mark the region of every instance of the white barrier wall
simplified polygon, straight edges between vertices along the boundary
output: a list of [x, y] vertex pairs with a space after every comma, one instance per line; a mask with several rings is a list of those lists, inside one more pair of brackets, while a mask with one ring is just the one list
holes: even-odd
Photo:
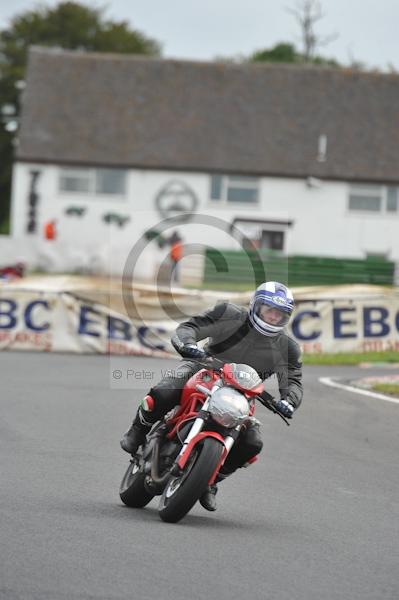
[[82, 301], [68, 293], [36, 292], [19, 290], [7, 291], [0, 289], [0, 349], [57, 352], [113, 354], [129, 354], [165, 357], [173, 350], [169, 340], [175, 327], [173, 323], [152, 323], [151, 327], [142, 324], [134, 325], [128, 318], [113, 311], [103, 305], [96, 304], [86, 300]]
[[[64, 291], [43, 291], [10, 285], [0, 285], [0, 349], [32, 350], [60, 352], [126, 354], [164, 356], [173, 351], [170, 342], [170, 338], [178, 323], [173, 317], [154, 320], [155, 314], [153, 297], [148, 296], [148, 312], [145, 308], [145, 298], [141, 307], [143, 318], [133, 322], [125, 315], [106, 306]], [[330, 299], [326, 293], [318, 292], [297, 294], [297, 306], [290, 323], [290, 333], [306, 353], [343, 352], [360, 352], [390, 350], [399, 351], [399, 294], [397, 290], [388, 291], [384, 294], [372, 293], [348, 297], [337, 295], [331, 300], [333, 288], [329, 288]], [[203, 297], [190, 314], [195, 314], [215, 303], [215, 299]], [[241, 301], [246, 304], [248, 300], [243, 297]], [[179, 302], [184, 304], [184, 296]]]

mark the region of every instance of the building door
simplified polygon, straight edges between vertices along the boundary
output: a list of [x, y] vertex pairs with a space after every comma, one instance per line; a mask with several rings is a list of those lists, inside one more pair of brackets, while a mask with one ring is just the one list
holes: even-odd
[[278, 231], [262, 230], [261, 237], [261, 241], [260, 245], [262, 249], [278, 250], [282, 251], [284, 247], [284, 232]]

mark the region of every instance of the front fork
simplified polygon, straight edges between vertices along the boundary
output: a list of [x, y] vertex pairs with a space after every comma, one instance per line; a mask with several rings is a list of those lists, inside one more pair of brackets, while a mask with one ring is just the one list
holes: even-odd
[[223, 446], [223, 452], [220, 460], [211, 478], [209, 484], [213, 483], [221, 467], [224, 463], [241, 430], [242, 425], [238, 425], [232, 430], [231, 434], [224, 437], [219, 433], [210, 431], [202, 432], [206, 420], [209, 414], [207, 410], [209, 404], [209, 400], [206, 400], [190, 431], [185, 439], [181, 450], [176, 459], [174, 469], [177, 467], [180, 471], [183, 470], [194, 447], [198, 442], [207, 437], [211, 437], [219, 441]]
[[204, 426], [207, 417], [209, 413], [207, 411], [209, 404], [209, 398], [204, 403], [187, 436], [184, 441], [182, 448], [176, 459], [176, 463], [180, 464], [179, 463], [181, 458], [185, 453], [189, 445], [194, 438], [199, 434], [200, 434]]

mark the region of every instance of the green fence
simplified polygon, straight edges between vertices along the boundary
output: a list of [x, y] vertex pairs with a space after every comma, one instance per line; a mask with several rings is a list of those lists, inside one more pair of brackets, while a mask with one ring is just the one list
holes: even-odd
[[367, 284], [393, 285], [395, 264], [382, 258], [369, 258], [364, 260], [350, 259], [338, 259], [326, 257], [294, 256], [283, 256], [266, 251], [252, 252], [207, 249], [204, 273], [204, 284], [217, 288], [237, 288], [241, 289], [248, 285], [258, 284], [266, 280], [274, 280], [282, 282], [292, 286], [348, 284], [362, 283]]

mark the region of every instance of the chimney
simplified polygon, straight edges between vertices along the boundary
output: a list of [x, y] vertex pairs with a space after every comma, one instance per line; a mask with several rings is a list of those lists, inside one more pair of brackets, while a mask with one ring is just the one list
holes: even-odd
[[318, 150], [317, 161], [320, 162], [325, 162], [327, 159], [327, 135], [323, 134], [321, 134], [318, 139]]

